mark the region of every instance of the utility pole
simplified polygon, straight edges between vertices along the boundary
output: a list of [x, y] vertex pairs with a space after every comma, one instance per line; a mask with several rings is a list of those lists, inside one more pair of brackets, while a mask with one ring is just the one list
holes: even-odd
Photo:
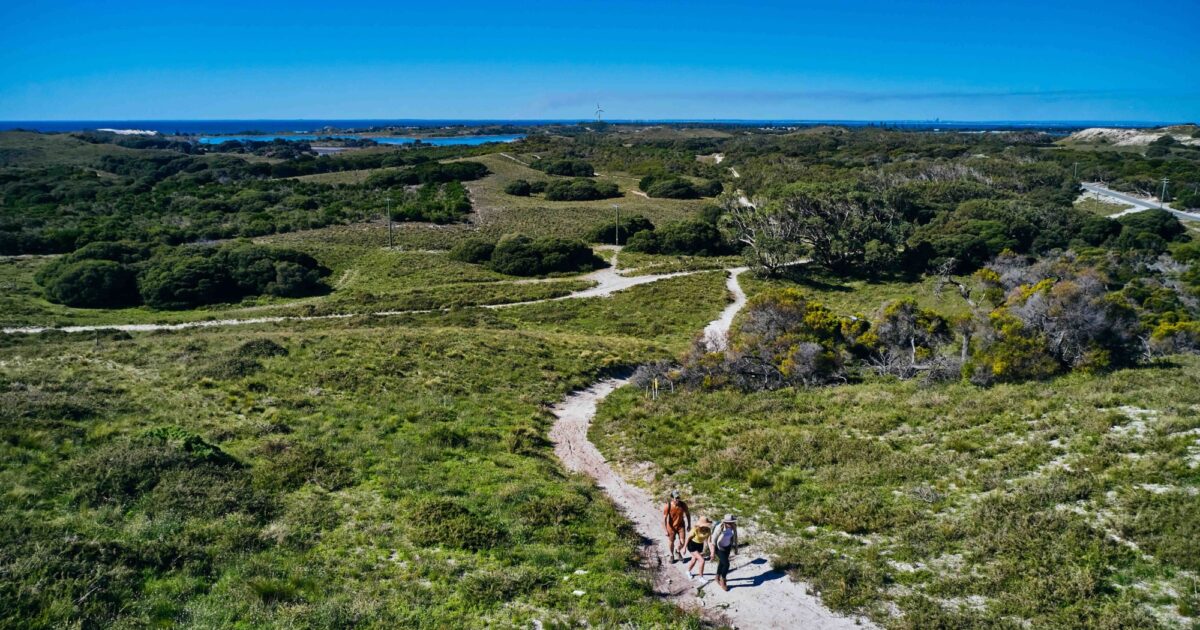
[[620, 231], [619, 214], [620, 206], [614, 204], [615, 215], [614, 234], [614, 243], [616, 246], [620, 246]]
[[1074, 166], [1074, 179], [1078, 180], [1078, 167], [1079, 163], [1075, 161]]
[[1160, 197], [1160, 210], [1164, 207], [1165, 200], [1167, 195], [1167, 186], [1169, 182], [1168, 178], [1164, 177], [1162, 180], [1162, 193]]
[[390, 193], [387, 197], [387, 209], [388, 231], [388, 245], [389, 249], [393, 247], [394, 238], [393, 235], [393, 223], [391, 209], [390, 210], [391, 202]]

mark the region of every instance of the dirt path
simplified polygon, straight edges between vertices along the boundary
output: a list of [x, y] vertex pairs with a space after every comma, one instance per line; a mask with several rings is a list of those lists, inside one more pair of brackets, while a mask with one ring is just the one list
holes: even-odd
[[747, 297], [738, 280], [741, 273], [745, 272], [747, 268], [741, 267], [729, 270], [729, 277], [727, 281], [727, 289], [734, 297], [734, 301], [727, 306], [718, 317], [707, 325], [704, 330], [704, 341], [710, 351], [721, 351], [726, 349], [727, 343], [727, 334], [736, 315], [746, 303]]
[[517, 163], [525, 166], [529, 166], [529, 163], [523, 161], [512, 155], [505, 152], [500, 152], [498, 155], [502, 156], [511, 160]]
[[[747, 544], [733, 560], [729, 579], [730, 591], [726, 592], [713, 583], [715, 562], [707, 563], [701, 580], [691, 580], [686, 573], [686, 563], [670, 563], [661, 523], [661, 504], [644, 489], [629, 483], [614, 471], [588, 437], [588, 430], [599, 403], [616, 389], [628, 383], [627, 379], [605, 379], [589, 388], [572, 394], [552, 409], [557, 419], [550, 432], [555, 452], [567, 469], [591, 476], [633, 523], [643, 538], [643, 555], [656, 574], [655, 587], [661, 596], [688, 610], [694, 610], [717, 622], [730, 624], [737, 628], [790, 628], [823, 629], [872, 627], [869, 622], [837, 614], [825, 608], [816, 597], [808, 594], [806, 584], [792, 582], [785, 572], [773, 569], [762, 550]], [[730, 323], [745, 301], [745, 295], [736, 279], [742, 269], [732, 270], [728, 285], [736, 300], [705, 328], [706, 339], [723, 345]], [[753, 524], [744, 522], [740, 527], [745, 535], [753, 529]]]

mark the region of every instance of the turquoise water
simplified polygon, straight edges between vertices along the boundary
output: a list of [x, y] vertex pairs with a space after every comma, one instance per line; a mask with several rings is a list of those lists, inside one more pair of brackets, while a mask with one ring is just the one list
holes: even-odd
[[[281, 139], [293, 141], [314, 141], [320, 138], [353, 139], [359, 139], [363, 137], [355, 134], [300, 134], [298, 135], [252, 135], [230, 136], [206, 136], [198, 138], [201, 144], [218, 144], [229, 141], [252, 141], [267, 142], [277, 139]], [[435, 137], [420, 138], [421, 143], [435, 146], [454, 145], [477, 145], [494, 142], [511, 142], [524, 138], [523, 134], [506, 135]], [[380, 144], [411, 144], [418, 138], [408, 137], [387, 136], [369, 138]]]

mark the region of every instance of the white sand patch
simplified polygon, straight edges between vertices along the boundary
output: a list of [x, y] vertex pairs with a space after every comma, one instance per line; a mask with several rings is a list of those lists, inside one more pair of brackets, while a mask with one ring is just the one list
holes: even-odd
[[1090, 199], [1109, 204], [1117, 205], [1123, 208], [1119, 213], [1109, 216], [1118, 216], [1133, 210], [1142, 210], [1134, 205], [1120, 199], [1090, 190], [1086, 190], [1077, 198], [1076, 203], [1085, 200]]
[[1125, 405], [1115, 409], [1131, 420], [1126, 424], [1112, 426], [1110, 433], [1121, 436], [1137, 438], [1143, 437], [1149, 430], [1149, 423], [1158, 419], [1158, 411]]
[[1104, 140], [1115, 146], [1144, 146], [1149, 145], [1164, 135], [1171, 135], [1179, 144], [1192, 145], [1200, 145], [1200, 139], [1193, 138], [1188, 134], [1163, 130], [1145, 129], [1089, 128], [1075, 133], [1068, 137], [1068, 140], [1080, 142], [1100, 142]]
[[126, 129], [102, 128], [96, 131], [109, 132], [118, 135], [123, 135], [156, 136], [159, 132], [152, 130]]
[[1200, 488], [1160, 484], [1142, 483], [1135, 486], [1140, 489], [1155, 494], [1165, 494], [1175, 492], [1183, 493], [1189, 496], [1195, 496], [1200, 492]]

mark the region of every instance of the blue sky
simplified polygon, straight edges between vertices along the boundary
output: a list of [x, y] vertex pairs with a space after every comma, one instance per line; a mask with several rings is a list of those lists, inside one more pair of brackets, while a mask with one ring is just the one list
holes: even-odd
[[6, 0], [0, 6], [0, 119], [388, 118], [588, 118], [599, 101], [609, 118], [784, 118], [998, 120], [1200, 120], [1200, 3], [1196, 0], [1123, 2], [988, 1], [918, 2], [864, 0], [812, 2], [475, 2], [184, 1], [69, 2]]

